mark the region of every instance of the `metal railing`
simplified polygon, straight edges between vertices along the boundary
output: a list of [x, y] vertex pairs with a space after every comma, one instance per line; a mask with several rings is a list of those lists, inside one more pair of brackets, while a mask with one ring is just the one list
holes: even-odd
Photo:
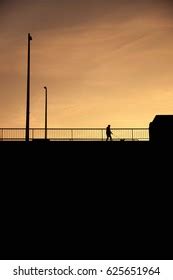
[[[51, 141], [106, 141], [106, 130], [102, 128], [48, 128], [47, 131], [47, 138]], [[113, 141], [149, 141], [149, 129], [145, 128], [112, 128], [113, 136], [112, 134]], [[0, 128], [0, 141], [25, 141], [25, 128]], [[31, 128], [29, 134], [30, 141], [37, 139], [44, 139], [45, 135], [45, 129], [41, 128]]]

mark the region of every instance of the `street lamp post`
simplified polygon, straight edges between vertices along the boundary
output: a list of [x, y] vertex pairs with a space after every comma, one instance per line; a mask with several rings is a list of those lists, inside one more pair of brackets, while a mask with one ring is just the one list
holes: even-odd
[[46, 86], [44, 87], [45, 91], [45, 141], [47, 138], [47, 87]]
[[25, 139], [28, 143], [29, 141], [29, 133], [30, 117], [30, 42], [32, 39], [31, 35], [30, 34], [29, 32], [28, 37], [28, 54], [27, 71], [27, 91], [26, 108], [26, 130]]

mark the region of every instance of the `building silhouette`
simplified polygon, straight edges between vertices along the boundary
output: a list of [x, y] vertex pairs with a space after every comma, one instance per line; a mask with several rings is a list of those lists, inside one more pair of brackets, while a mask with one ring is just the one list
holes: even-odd
[[156, 115], [152, 122], [150, 122], [149, 127], [149, 138], [151, 142], [172, 142], [173, 140], [173, 115]]

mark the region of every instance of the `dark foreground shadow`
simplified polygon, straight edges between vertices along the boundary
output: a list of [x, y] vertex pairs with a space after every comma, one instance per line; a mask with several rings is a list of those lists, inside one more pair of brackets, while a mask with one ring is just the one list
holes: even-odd
[[0, 255], [2, 259], [165, 259], [172, 258], [173, 247], [172, 240], [172, 188], [170, 183], [172, 179], [172, 145], [154, 145], [148, 142], [78, 142], [22, 143], [14, 142], [10, 143], [0, 142], [1, 186], [1, 246]]

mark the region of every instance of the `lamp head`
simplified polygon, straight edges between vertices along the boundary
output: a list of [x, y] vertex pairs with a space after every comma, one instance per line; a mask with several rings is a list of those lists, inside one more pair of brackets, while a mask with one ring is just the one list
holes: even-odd
[[32, 40], [32, 37], [29, 32], [28, 36], [30, 41]]

